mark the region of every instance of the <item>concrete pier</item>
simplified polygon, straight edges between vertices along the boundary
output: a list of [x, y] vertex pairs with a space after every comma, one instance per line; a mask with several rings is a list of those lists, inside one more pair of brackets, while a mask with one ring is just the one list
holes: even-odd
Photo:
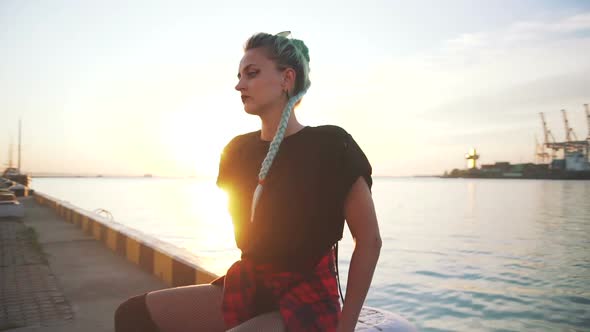
[[[114, 313], [119, 304], [130, 297], [153, 290], [179, 286], [208, 283], [218, 276], [200, 267], [197, 257], [184, 249], [178, 248], [114, 221], [76, 207], [67, 202], [36, 192], [33, 197], [27, 197], [20, 200], [25, 207], [25, 217], [21, 219], [0, 218], [0, 331], [22, 332], [35, 331], [73, 331], [98, 332], [114, 330]], [[362, 309], [356, 331], [371, 331], [406, 332], [417, 330], [407, 320], [393, 313], [366, 306]]]
[[85, 233], [73, 223], [67, 223], [52, 209], [36, 202], [32, 196], [21, 200], [26, 209], [25, 217], [21, 220], [13, 219], [0, 219], [0, 331], [22, 332], [27, 331], [114, 331], [113, 315], [118, 305], [128, 297], [149, 291], [169, 287], [154, 275], [144, 272], [139, 265], [130, 264], [125, 257], [113, 254], [111, 250], [92, 236]]

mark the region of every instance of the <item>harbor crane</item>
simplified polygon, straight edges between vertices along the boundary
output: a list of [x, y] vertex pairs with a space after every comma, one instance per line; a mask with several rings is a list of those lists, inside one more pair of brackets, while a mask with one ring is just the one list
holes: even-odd
[[540, 112], [540, 115], [542, 122], [544, 137], [544, 145], [552, 150], [551, 159], [555, 159], [557, 155], [557, 151], [558, 151], [562, 148], [555, 145], [556, 144], [555, 139], [552, 133], [548, 127], [546, 122], [545, 117], [543, 112]]
[[546, 150], [544, 144], [539, 144], [539, 142], [537, 137], [535, 134], [535, 153], [534, 157], [537, 163], [541, 163], [543, 164], [547, 163], [550, 159], [550, 155], [549, 154]]
[[574, 131], [572, 127], [570, 127], [569, 122], [567, 117], [567, 113], [565, 109], [561, 110], [563, 116], [565, 129], [565, 137], [564, 148], [566, 153], [576, 152], [581, 149], [577, 136]]
[[587, 140], [578, 140], [577, 136], [570, 126], [566, 111], [562, 110], [565, 128], [565, 141], [561, 142], [556, 142], [555, 138], [548, 127], [543, 113], [541, 112], [540, 114], [542, 122], [544, 135], [544, 146], [552, 150], [551, 155], [552, 160], [556, 159], [559, 152], [563, 152], [563, 158], [572, 153], [581, 153], [585, 156], [588, 156], [590, 147], [590, 111], [587, 104], [584, 104], [588, 121], [589, 131]]
[[574, 129], [569, 126], [569, 120], [568, 122], [567, 114], [565, 109], [562, 109], [561, 111], [563, 115], [565, 128], [566, 138], [566, 142], [572, 142], [572, 136], [576, 142], [577, 140], [577, 136], [573, 130]]

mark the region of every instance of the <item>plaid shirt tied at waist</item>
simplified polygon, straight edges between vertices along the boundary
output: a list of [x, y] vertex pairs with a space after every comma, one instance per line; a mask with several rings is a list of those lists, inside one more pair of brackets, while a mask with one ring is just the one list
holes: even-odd
[[224, 279], [224, 286], [222, 310], [226, 328], [230, 329], [260, 314], [256, 299], [257, 292], [263, 291], [268, 294], [279, 310], [288, 331], [292, 332], [303, 331], [336, 331], [341, 310], [335, 268], [334, 251], [330, 252], [322, 257], [313, 269], [307, 272], [280, 272], [271, 264], [256, 264], [248, 259], [243, 259], [233, 264], [229, 269]]

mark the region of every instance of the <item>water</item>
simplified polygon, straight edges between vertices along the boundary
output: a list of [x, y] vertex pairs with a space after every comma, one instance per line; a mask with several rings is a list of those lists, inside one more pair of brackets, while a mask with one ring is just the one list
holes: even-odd
[[[584, 331], [590, 331], [590, 181], [507, 180], [408, 178], [375, 178], [373, 193], [384, 243], [380, 259], [366, 304], [399, 313], [413, 322], [423, 331]], [[233, 241], [231, 222], [225, 208], [226, 198], [211, 181], [149, 178], [126, 179], [93, 178], [37, 179], [32, 181], [35, 189], [89, 210], [104, 208], [112, 212], [116, 220], [187, 249], [206, 259], [206, 268], [220, 274], [239, 256]], [[354, 246], [348, 232], [340, 246], [340, 275], [345, 288], [348, 262]]]

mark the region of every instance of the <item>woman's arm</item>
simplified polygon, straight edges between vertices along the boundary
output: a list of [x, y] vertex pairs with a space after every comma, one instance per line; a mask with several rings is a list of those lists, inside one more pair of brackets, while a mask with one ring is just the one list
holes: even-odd
[[371, 282], [382, 244], [374, 206], [370, 190], [364, 178], [360, 176], [353, 185], [345, 201], [345, 216], [347, 223], [355, 242], [355, 246], [350, 263], [346, 293], [343, 306], [341, 319], [339, 325], [339, 332], [353, 332]]

